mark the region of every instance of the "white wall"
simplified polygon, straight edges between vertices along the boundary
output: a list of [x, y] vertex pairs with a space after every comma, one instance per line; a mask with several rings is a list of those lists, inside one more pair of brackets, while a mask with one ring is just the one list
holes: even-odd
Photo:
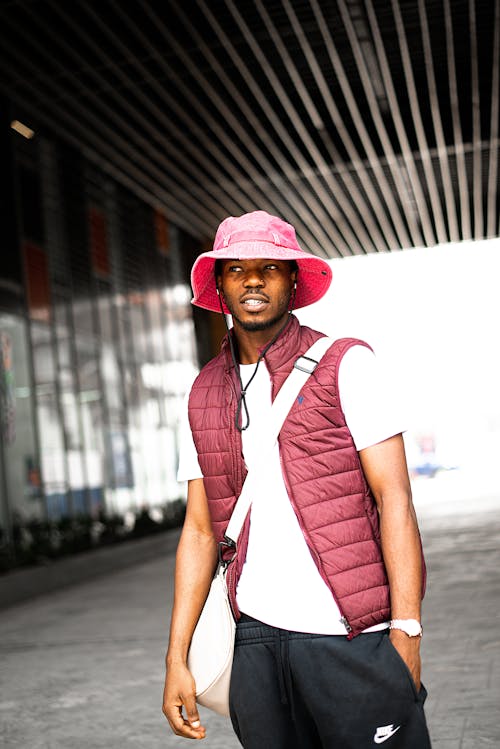
[[333, 271], [332, 286], [323, 301], [296, 313], [302, 322], [334, 336], [354, 336], [368, 340], [388, 368], [395, 387], [400, 389], [408, 412], [409, 436], [424, 432], [435, 433], [440, 457], [482, 475], [482, 480], [498, 486], [496, 467], [500, 454], [500, 239], [472, 242], [330, 261]]

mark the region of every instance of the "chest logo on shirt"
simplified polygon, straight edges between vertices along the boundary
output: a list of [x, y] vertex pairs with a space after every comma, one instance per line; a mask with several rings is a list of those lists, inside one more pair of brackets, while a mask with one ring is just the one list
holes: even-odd
[[303, 405], [302, 404], [304, 400], [304, 396], [303, 395], [299, 395], [297, 398], [297, 403], [298, 401], [299, 405]]

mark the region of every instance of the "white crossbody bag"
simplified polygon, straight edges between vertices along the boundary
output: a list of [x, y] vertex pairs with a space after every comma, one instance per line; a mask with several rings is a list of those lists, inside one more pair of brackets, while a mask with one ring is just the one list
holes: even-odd
[[[229, 602], [226, 581], [227, 569], [236, 555], [237, 542], [252, 502], [252, 494], [257, 483], [248, 472], [225, 533], [225, 540], [219, 544], [219, 564], [202, 611], [192, 637], [188, 657], [188, 665], [196, 684], [196, 699], [198, 703], [220, 714], [229, 715], [229, 690], [233, 656], [236, 625]], [[317, 340], [295, 363], [291, 373], [283, 384], [273, 403], [271, 428], [262, 445], [261, 460], [265, 461], [270, 454], [291, 406], [310, 375], [315, 369], [324, 354], [334, 341], [330, 338], [324, 337]], [[222, 562], [221, 548], [225, 546], [234, 549], [233, 558], [228, 562]]]

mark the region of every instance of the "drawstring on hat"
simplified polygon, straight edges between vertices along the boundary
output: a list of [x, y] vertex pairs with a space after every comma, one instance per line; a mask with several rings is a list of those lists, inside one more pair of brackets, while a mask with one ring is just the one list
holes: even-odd
[[[290, 295], [289, 309], [289, 313], [291, 313], [294, 307], [297, 291], [297, 282], [295, 279], [294, 283], [291, 296]], [[298, 267], [295, 272], [298, 273]]]

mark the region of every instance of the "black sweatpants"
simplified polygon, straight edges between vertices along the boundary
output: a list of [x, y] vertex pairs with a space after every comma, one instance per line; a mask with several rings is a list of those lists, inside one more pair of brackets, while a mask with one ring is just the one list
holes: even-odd
[[244, 749], [361, 749], [383, 745], [388, 749], [429, 749], [430, 743], [423, 709], [426, 693], [424, 686], [418, 693], [409, 670], [390, 641], [387, 630], [360, 635], [349, 641], [346, 637], [314, 635], [276, 629], [244, 615], [237, 627], [234, 659], [230, 691], [230, 708], [233, 727]]

